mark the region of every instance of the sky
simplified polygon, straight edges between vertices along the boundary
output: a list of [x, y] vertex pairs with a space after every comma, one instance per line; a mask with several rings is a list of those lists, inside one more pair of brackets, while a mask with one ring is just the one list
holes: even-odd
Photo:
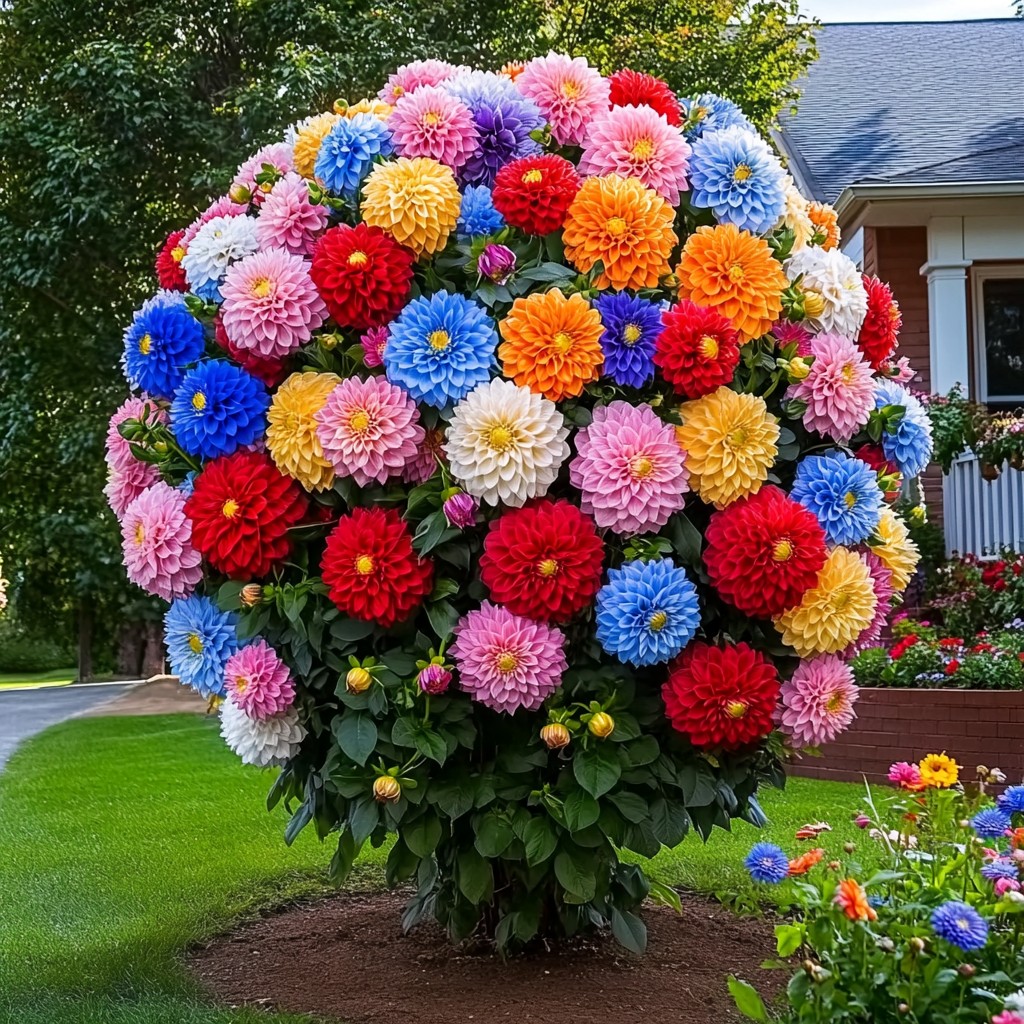
[[877, 22], [894, 21], [931, 21], [1011, 17], [1013, 13], [1013, 0], [803, 0], [801, 7], [806, 14], [817, 17], [824, 23], [867, 21]]

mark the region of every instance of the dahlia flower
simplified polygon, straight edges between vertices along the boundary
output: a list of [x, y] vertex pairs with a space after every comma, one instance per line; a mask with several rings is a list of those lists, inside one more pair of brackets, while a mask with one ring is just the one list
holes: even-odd
[[892, 584], [898, 593], [905, 590], [914, 574], [920, 559], [920, 552], [915, 542], [911, 539], [905, 522], [889, 508], [883, 508], [875, 530], [871, 550], [892, 574]]
[[514, 160], [499, 170], [496, 176], [492, 196], [494, 206], [508, 224], [530, 235], [545, 235], [561, 229], [567, 211], [580, 186], [580, 179], [574, 165], [564, 158], [553, 154], [542, 154]]
[[821, 238], [820, 247], [825, 250], [837, 249], [840, 243], [841, 235], [836, 212], [832, 206], [815, 201], [809, 204], [808, 215], [815, 229], [815, 235]]
[[947, 901], [934, 910], [931, 917], [931, 925], [936, 935], [963, 952], [970, 952], [982, 949], [987, 943], [989, 928], [988, 924], [975, 908], [966, 903], [958, 901]]
[[886, 430], [882, 435], [882, 448], [887, 458], [896, 464], [904, 476], [917, 477], [927, 466], [933, 453], [933, 442], [931, 421], [920, 400], [899, 384], [890, 380], [878, 380], [875, 390], [875, 407], [881, 409], [887, 406], [901, 406], [905, 411], [893, 431]]
[[565, 638], [558, 629], [523, 617], [485, 601], [480, 608], [469, 612], [461, 618], [454, 631], [456, 640], [449, 649], [458, 669], [460, 687], [475, 700], [496, 711], [513, 714], [520, 709], [537, 710], [548, 696], [558, 689], [562, 675], [568, 667], [564, 648]]
[[676, 393], [690, 399], [697, 399], [732, 381], [740, 356], [737, 334], [730, 321], [714, 309], [698, 305], [688, 300], [682, 300], [662, 314], [662, 329], [657, 338], [654, 360], [665, 380], [672, 385]]
[[191, 291], [206, 301], [220, 301], [219, 284], [230, 264], [258, 250], [259, 243], [256, 231], [256, 219], [245, 216], [219, 216], [202, 225], [189, 243], [182, 263]]
[[123, 423], [130, 420], [145, 421], [150, 424], [167, 424], [167, 413], [145, 393], [137, 396], [131, 396], [121, 404], [110, 419], [105, 441], [105, 460], [110, 468], [123, 469], [140, 464], [131, 450], [131, 443], [122, 436], [118, 428]]
[[282, 175], [295, 171], [292, 147], [286, 143], [282, 142], [264, 146], [242, 163], [238, 168], [232, 182], [233, 187], [242, 187], [252, 193], [254, 202], [262, 203], [265, 194], [270, 191], [269, 187], [257, 182], [257, 177], [264, 172], [264, 168], [268, 166]]
[[806, 316], [806, 322], [817, 331], [838, 334], [853, 339], [857, 337], [867, 312], [867, 297], [860, 273], [851, 259], [838, 250], [826, 250], [811, 246], [794, 253], [784, 264], [785, 273], [790, 283], [799, 280], [799, 290], [821, 298], [823, 307], [820, 313]]
[[474, 497], [463, 491], [458, 491], [443, 502], [443, 512], [449, 524], [459, 529], [464, 529], [474, 526], [478, 504]]
[[263, 720], [251, 718], [230, 699], [222, 703], [220, 711], [221, 721], [220, 732], [228, 748], [246, 764], [261, 767], [282, 766], [297, 753], [307, 734], [307, 729], [299, 720], [298, 711], [293, 707], [275, 716]]
[[834, 451], [821, 455], [808, 455], [798, 464], [790, 496], [813, 513], [820, 524], [830, 544], [854, 545], [866, 541], [877, 527], [884, 503], [884, 497], [877, 484], [876, 475], [864, 462], [840, 451]]
[[892, 782], [907, 790], [918, 791], [923, 788], [920, 776], [920, 769], [917, 764], [906, 762], [896, 762], [890, 766], [887, 776], [888, 781]]
[[949, 788], [958, 782], [960, 767], [955, 760], [944, 753], [934, 753], [928, 754], [919, 762], [922, 782], [927, 786], [938, 788]]
[[124, 333], [123, 368], [128, 381], [135, 387], [156, 396], [167, 398], [173, 394], [184, 377], [187, 367], [200, 359], [205, 347], [205, 337], [202, 325], [189, 312], [180, 293], [160, 292], [143, 304]]
[[275, 183], [271, 192], [264, 198], [256, 224], [256, 236], [261, 250], [281, 248], [300, 256], [311, 256], [317, 238], [327, 224], [328, 210], [324, 205], [311, 203], [307, 182], [296, 173], [290, 172]]
[[784, 207], [779, 219], [775, 226], [776, 229], [787, 229], [793, 233], [793, 243], [790, 251], [796, 252], [811, 243], [814, 233], [814, 226], [808, 214], [809, 202], [800, 192], [791, 176], [787, 174], [784, 178]]
[[469, 185], [463, 190], [460, 211], [456, 229], [457, 237], [462, 240], [495, 234], [505, 227], [505, 220], [494, 206], [491, 190], [487, 185]]
[[236, 633], [237, 617], [235, 613], [221, 611], [209, 597], [193, 594], [173, 601], [164, 618], [164, 641], [167, 649], [171, 672], [205, 698], [224, 695], [224, 667], [228, 660], [239, 648]]
[[420, 443], [415, 454], [405, 466], [402, 472], [402, 481], [415, 487], [424, 483], [432, 477], [437, 470], [439, 464], [446, 464], [443, 449], [445, 438], [445, 431], [437, 427], [425, 428], [424, 438]]
[[620, 534], [638, 534], [658, 530], [667, 523], [672, 514], [682, 508], [688, 488], [688, 472], [685, 454], [676, 442], [672, 426], [660, 419], [649, 406], [616, 401], [594, 408], [592, 423], [578, 432], [575, 439], [577, 454], [570, 465], [571, 486], [579, 489], [581, 509], [595, 519], [598, 525]]
[[283, 359], [263, 357], [257, 350], [240, 348], [225, 333], [219, 310], [213, 320], [215, 343], [243, 369], [269, 388], [273, 388], [282, 382], [289, 372]]
[[478, 133], [470, 111], [463, 103], [443, 89], [433, 86], [425, 86], [398, 99], [388, 121], [396, 152], [405, 158], [429, 157], [458, 171], [478, 146]]
[[370, 328], [360, 336], [360, 343], [363, 350], [363, 361], [365, 366], [370, 369], [383, 366], [383, 357], [388, 337], [388, 328], [384, 326]]
[[663, 663], [678, 655], [694, 636], [700, 625], [700, 608], [696, 589], [684, 570], [668, 560], [659, 559], [648, 562], [632, 561], [609, 571], [608, 582], [597, 592], [596, 607], [597, 638], [605, 652], [621, 661], [639, 667]]
[[392, 103], [377, 99], [364, 98], [344, 107], [343, 111], [339, 109], [340, 105], [339, 101], [335, 101], [335, 112], [339, 112], [349, 119], [361, 114], [371, 114], [377, 117], [382, 121], [387, 122], [394, 109]]
[[877, 913], [871, 904], [863, 887], [854, 878], [845, 878], [839, 884], [833, 901], [842, 911], [847, 918], [854, 921], [872, 921], [877, 920]]
[[664, 81], [649, 74], [623, 69], [608, 76], [609, 100], [613, 107], [636, 106], [648, 106], [664, 117], [670, 125], [678, 127], [681, 121], [681, 110], [679, 102], [673, 91]]
[[1024, 813], [1024, 786], [1020, 785], [1011, 785], [998, 797], [998, 806], [1009, 815]]
[[294, 705], [295, 697], [295, 687], [290, 671], [272, 647], [262, 637], [232, 654], [224, 667], [224, 684], [227, 698], [251, 718], [263, 720], [282, 713]]
[[879, 646], [883, 630], [887, 623], [892, 609], [892, 599], [895, 592], [891, 572], [874, 552], [870, 551], [860, 551], [860, 556], [868, 568], [876, 600], [876, 609], [871, 624], [856, 638], [858, 639], [841, 653], [844, 658], [852, 658], [862, 651]]
[[447, 81], [465, 69], [442, 60], [432, 59], [425, 59], [410, 62], [402, 65], [388, 77], [387, 81], [378, 93], [379, 99], [393, 105], [404, 96], [414, 93], [421, 88], [437, 86]]
[[507, 246], [494, 243], [490, 243], [485, 245], [477, 258], [476, 263], [477, 272], [480, 278], [485, 278], [498, 285], [505, 285], [515, 273], [517, 260], [515, 252]]
[[155, 269], [159, 287], [165, 290], [186, 292], [188, 288], [184, 271], [181, 266], [181, 261], [185, 254], [185, 250], [181, 243], [186, 231], [182, 229], [170, 233], [158, 252], [155, 263]]
[[313, 179], [315, 166], [323, 140], [341, 120], [341, 115], [331, 112], [313, 116], [297, 123], [289, 131], [292, 141], [295, 170], [305, 179]]
[[801, 324], [786, 320], [781, 320], [772, 325], [771, 332], [778, 344], [779, 349], [785, 348], [794, 342], [797, 346], [795, 355], [806, 356], [811, 354], [811, 340], [814, 336]]
[[892, 356], [898, 344], [898, 337], [902, 322], [901, 311], [889, 286], [873, 276], [863, 275], [862, 279], [867, 301], [867, 311], [857, 339], [858, 346], [873, 368], [877, 370]]
[[320, 412], [330, 393], [341, 381], [335, 374], [306, 371], [291, 374], [278, 389], [273, 396], [267, 418], [266, 447], [279, 471], [296, 480], [308, 491], [324, 491], [333, 486], [335, 475], [334, 467], [325, 456], [317, 431], [316, 415]]
[[840, 733], [846, 730], [856, 716], [853, 707], [859, 693], [850, 667], [837, 655], [823, 655], [800, 663], [793, 675], [781, 688], [780, 724], [796, 747], [820, 746], [833, 740]]
[[753, 846], [743, 862], [753, 881], [762, 884], [779, 884], [790, 875], [790, 865], [785, 853], [781, 848], [774, 844], [761, 841]]
[[448, 438], [444, 447], [452, 475], [468, 493], [494, 506], [520, 507], [529, 499], [544, 495], [557, 477], [560, 467], [571, 451], [566, 441], [569, 430], [555, 404], [510, 381], [497, 378], [479, 386], [456, 406], [448, 430]]
[[417, 407], [405, 391], [378, 375], [363, 380], [357, 377], [346, 378], [332, 390], [321, 408], [314, 416], [324, 457], [341, 477], [352, 477], [361, 488], [374, 483], [382, 484], [392, 477], [400, 475], [406, 464], [415, 456], [424, 436]]
[[727, 99], [712, 93], [705, 93], [695, 97], [679, 98], [685, 119], [683, 127], [685, 137], [692, 142], [707, 133], [722, 131], [737, 126], [753, 131], [753, 126], [739, 106]]
[[987, 807], [978, 811], [971, 821], [971, 826], [979, 838], [1002, 839], [1013, 825], [1010, 815], [997, 807]]
[[352, 118], [341, 118], [322, 140], [314, 167], [314, 176], [323, 186], [332, 192], [347, 197], [356, 196], [363, 181], [374, 166], [378, 158], [390, 156], [394, 150], [390, 131], [378, 118], [370, 114], [359, 114]]
[[233, 202], [229, 196], [225, 195], [220, 197], [212, 203], [196, 218], [187, 226], [179, 243], [183, 250], [187, 252], [189, 244], [198, 232], [200, 228], [211, 220], [220, 217], [234, 217], [245, 216], [250, 208], [248, 203], [241, 204]]
[[584, 57], [574, 57], [549, 52], [548, 56], [538, 56], [527, 62], [523, 70], [515, 79], [515, 85], [524, 96], [534, 101], [550, 125], [555, 142], [563, 146], [582, 146], [589, 124], [609, 108], [609, 85], [597, 70], [589, 65]]
[[654, 374], [654, 356], [656, 340], [661, 330], [662, 312], [660, 306], [648, 300], [621, 292], [599, 294], [594, 303], [602, 322], [601, 348], [604, 359], [602, 375], [618, 385], [639, 388], [651, 382]]
[[137, 497], [162, 478], [159, 469], [154, 463], [136, 461], [120, 467], [110, 466], [103, 492], [112, 511], [118, 519], [122, 519], [127, 509]]

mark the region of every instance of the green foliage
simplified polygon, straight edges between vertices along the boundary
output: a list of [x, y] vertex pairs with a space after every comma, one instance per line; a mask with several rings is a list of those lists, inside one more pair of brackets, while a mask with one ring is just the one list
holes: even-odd
[[932, 395], [928, 399], [925, 407], [932, 425], [934, 444], [933, 461], [940, 465], [944, 473], [948, 473], [954, 461], [962, 454], [976, 445], [985, 416], [985, 407], [964, 398], [961, 385], [957, 384], [945, 395]]
[[926, 608], [931, 616], [941, 619], [945, 635], [970, 636], [988, 630], [997, 630], [1024, 617], [1024, 556], [1008, 550], [996, 558], [983, 561], [972, 555], [948, 560], [930, 576], [926, 592]]
[[30, 632], [20, 628], [12, 620], [0, 619], [0, 673], [44, 673], [65, 667], [73, 661], [69, 651], [53, 638], [37, 632]]

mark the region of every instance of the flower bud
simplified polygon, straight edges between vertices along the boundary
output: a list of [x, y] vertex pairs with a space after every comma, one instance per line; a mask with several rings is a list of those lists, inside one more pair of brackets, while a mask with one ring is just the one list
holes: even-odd
[[680, 281], [676, 274], [670, 273], [660, 278], [659, 283], [660, 287], [670, 291], [679, 289]]
[[361, 667], [355, 667], [350, 669], [346, 676], [346, 688], [349, 693], [354, 694], [364, 693], [370, 686], [372, 682], [372, 676], [367, 670]]
[[799, 381], [804, 379], [808, 376], [811, 364], [811, 360], [806, 357], [800, 356], [796, 356], [788, 361], [788, 375], [791, 381]]
[[925, 947], [925, 939], [916, 936], [910, 939], [909, 946], [911, 953], [918, 954], [924, 951]]
[[898, 1012], [902, 1015], [907, 1015], [910, 1011], [910, 1006], [906, 1002], [902, 1002], [898, 1004]]
[[242, 589], [240, 593], [240, 601], [243, 606], [249, 608], [255, 607], [261, 603], [263, 594], [263, 589], [261, 585], [256, 583], [248, 583]]
[[397, 779], [386, 775], [380, 776], [375, 780], [373, 788], [373, 793], [376, 800], [381, 803], [396, 803], [401, 797], [401, 786]]
[[987, 766], [983, 765], [978, 765], [976, 768], [976, 775], [982, 779], [987, 779], [990, 770]]
[[809, 290], [803, 293], [803, 305], [804, 313], [806, 318], [817, 318], [824, 312], [825, 304], [823, 296], [819, 293], [813, 290]]
[[883, 937], [878, 942], [878, 947], [885, 952], [893, 952], [895, 949], [895, 943], [890, 937]]
[[228, 193], [228, 197], [232, 203], [241, 205], [250, 203], [252, 195], [250, 189], [240, 183], [236, 183], [231, 186]]
[[809, 959], [805, 959], [802, 963], [802, 968], [809, 976], [813, 974], [816, 966], [813, 961]]
[[318, 335], [318, 344], [326, 351], [331, 351], [337, 347], [342, 340], [341, 335], [330, 333]]
[[827, 865], [829, 869], [833, 871], [837, 871], [841, 870], [842, 866], [841, 862], [837, 860], [832, 860]]
[[474, 525], [477, 503], [475, 497], [460, 491], [448, 498], [444, 503], [443, 508], [444, 514], [449, 524], [460, 529], [464, 529]]
[[551, 723], [544, 726], [540, 731], [540, 737], [549, 749], [555, 750], [564, 748], [571, 742], [571, 735], [568, 729], [564, 724], [558, 723]]
[[614, 719], [607, 712], [597, 712], [591, 716], [588, 725], [588, 729], [592, 735], [600, 739], [604, 739], [611, 735], [615, 727]]
[[428, 695], [440, 695], [446, 692], [450, 684], [452, 677], [451, 672], [441, 664], [431, 663], [421, 670], [418, 677], [418, 681], [421, 691]]
[[972, 978], [976, 975], [977, 971], [976, 967], [972, 964], [964, 963], [957, 968], [957, 973], [963, 978], [968, 979]]
[[855, 843], [848, 841], [843, 846], [844, 851], [848, 854], [852, 854], [855, 850]]
[[516, 254], [506, 246], [492, 243], [485, 247], [478, 258], [477, 268], [480, 275], [487, 278], [496, 284], [503, 285], [509, 281], [516, 268]]
[[863, 814], [859, 814], [854, 818], [854, 823], [858, 828], [863, 829], [867, 828], [871, 823], [871, 819], [867, 816]]

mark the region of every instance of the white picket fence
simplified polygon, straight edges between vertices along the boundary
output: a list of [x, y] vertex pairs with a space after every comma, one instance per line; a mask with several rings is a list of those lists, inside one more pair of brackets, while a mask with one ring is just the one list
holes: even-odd
[[971, 453], [960, 457], [943, 480], [943, 498], [945, 533], [947, 554], [972, 554], [983, 556], [997, 554], [1004, 546], [1024, 551], [1024, 473], [1006, 466], [997, 480], [989, 482], [981, 477], [979, 460]]

